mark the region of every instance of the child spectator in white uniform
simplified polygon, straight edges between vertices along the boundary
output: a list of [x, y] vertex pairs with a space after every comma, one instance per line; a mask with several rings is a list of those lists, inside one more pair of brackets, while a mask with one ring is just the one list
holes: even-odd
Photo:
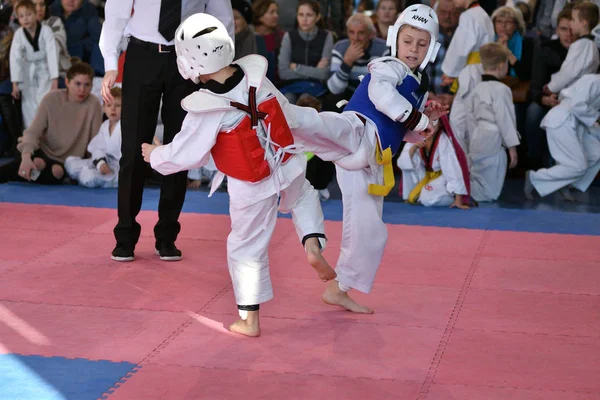
[[14, 7], [21, 27], [15, 32], [12, 42], [10, 53], [10, 71], [13, 88], [12, 95], [15, 99], [22, 98], [22, 111], [24, 128], [27, 129], [31, 124], [41, 101], [48, 92], [58, 88], [59, 64], [55, 38], [51, 28], [37, 21], [35, 5], [29, 0], [22, 0]]
[[575, 5], [572, 11], [572, 18], [570, 23], [572, 34], [576, 39], [570, 46], [567, 55], [559, 71], [552, 75], [551, 80], [544, 90], [544, 95], [553, 95], [557, 97], [561, 91], [574, 83], [581, 77], [586, 74], [596, 73], [600, 64], [599, 50], [594, 37], [591, 33], [592, 29], [598, 24], [600, 16], [598, 6], [588, 1], [584, 1]]
[[66, 158], [65, 163], [65, 169], [70, 178], [77, 181], [81, 186], [93, 188], [97, 187], [101, 188], [118, 187], [118, 181], [119, 163], [121, 156], [121, 129], [120, 125], [121, 111], [121, 100], [122, 94], [121, 89], [117, 87], [112, 87], [111, 93], [115, 100], [112, 104], [104, 104], [103, 108], [107, 118], [102, 124], [97, 135], [93, 137], [88, 146], [87, 151], [91, 154], [91, 158], [84, 158], [72, 156]]
[[574, 199], [568, 189], [569, 185], [582, 192], [586, 191], [600, 170], [600, 129], [597, 124], [600, 113], [600, 75], [596, 74], [582, 76], [575, 84], [561, 92], [559, 99], [560, 103], [549, 111], [542, 122], [542, 127], [546, 129], [548, 144], [551, 154], [556, 163], [553, 167], [536, 171], [528, 171], [526, 175], [525, 194], [528, 199], [533, 199], [534, 190], [543, 197], [560, 190], [567, 200], [573, 201]]
[[466, 140], [468, 147], [467, 153], [470, 161], [471, 189], [471, 195], [477, 201], [495, 201], [499, 196], [502, 190], [505, 178], [507, 166], [507, 157], [505, 148], [509, 149], [510, 159], [510, 168], [514, 168], [517, 164], [517, 155], [516, 146], [520, 144], [520, 138], [516, 128], [516, 118], [511, 89], [501, 81], [508, 72], [508, 49], [497, 43], [490, 43], [481, 47], [480, 52], [481, 61], [484, 71], [481, 82], [477, 84], [467, 101], [467, 126], [468, 136]]
[[451, 129], [448, 119], [445, 115], [436, 126], [434, 134], [425, 140], [415, 144], [407, 143], [403, 149], [396, 165], [402, 170], [402, 190], [403, 199], [409, 203], [414, 204], [419, 203], [427, 207], [432, 206], [448, 206], [452, 208], [469, 209], [469, 177], [466, 157]]
[[460, 16], [458, 26], [452, 38], [449, 46], [446, 52], [442, 65], [443, 76], [442, 81], [443, 86], [452, 85], [451, 90], [454, 94], [458, 88], [458, 82], [456, 79], [463, 68], [467, 65], [480, 63], [479, 52], [480, 47], [495, 40], [495, 33], [493, 23], [489, 16], [477, 1], [467, 0], [454, 0], [454, 4], [461, 9], [466, 9]]

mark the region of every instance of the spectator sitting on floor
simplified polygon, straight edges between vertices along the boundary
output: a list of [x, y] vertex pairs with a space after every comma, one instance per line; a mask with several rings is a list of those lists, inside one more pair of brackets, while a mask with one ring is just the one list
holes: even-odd
[[84, 157], [90, 140], [96, 135], [102, 122], [102, 110], [99, 100], [94, 96], [90, 96], [92, 81], [94, 72], [89, 64], [81, 62], [72, 62], [72, 66], [67, 73], [66, 88], [52, 91], [45, 96], [41, 103], [31, 126], [24, 132], [22, 140], [18, 145], [18, 149], [21, 153], [15, 160], [0, 167], [0, 183], [11, 181], [27, 181], [45, 184], [61, 184], [65, 175], [63, 164], [68, 156]]
[[70, 156], [65, 159], [65, 169], [70, 178], [77, 181], [82, 186], [92, 188], [98, 187], [101, 188], [118, 187], [119, 162], [121, 157], [121, 128], [120, 124], [121, 112], [121, 88], [113, 87], [111, 93], [115, 100], [109, 104], [105, 103], [103, 108], [107, 119], [102, 124], [98, 133], [89, 143], [87, 150], [92, 156], [88, 158], [83, 158], [75, 156]]

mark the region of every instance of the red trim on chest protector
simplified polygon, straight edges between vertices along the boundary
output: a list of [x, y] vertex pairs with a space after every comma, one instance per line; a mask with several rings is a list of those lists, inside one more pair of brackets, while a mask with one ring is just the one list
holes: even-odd
[[[263, 120], [265, 131], [270, 124], [270, 140], [278, 145], [270, 145], [274, 153], [280, 148], [294, 144], [292, 135], [283, 112], [275, 96], [268, 99], [256, 106], [256, 87], [250, 87], [248, 106], [237, 102], [230, 102], [231, 105], [250, 114], [243, 118], [239, 124], [228, 132], [220, 132], [217, 136], [216, 142], [211, 151], [212, 156], [219, 171], [226, 175], [239, 180], [250, 182], [258, 182], [268, 177], [271, 173], [269, 165], [265, 158], [265, 150], [262, 146], [256, 131], [259, 120]], [[292, 155], [286, 152], [281, 163], [286, 163]]]

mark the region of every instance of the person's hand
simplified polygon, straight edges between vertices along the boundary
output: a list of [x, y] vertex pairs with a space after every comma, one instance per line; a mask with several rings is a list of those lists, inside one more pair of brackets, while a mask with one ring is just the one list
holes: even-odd
[[453, 203], [451, 204], [449, 208], [457, 208], [465, 210], [467, 210], [471, 208], [467, 205], [463, 204], [462, 199], [462, 195], [455, 195], [455, 199]]
[[443, 116], [448, 114], [449, 106], [440, 104], [436, 101], [433, 101], [425, 108], [424, 113], [431, 121], [437, 120]]
[[101, 94], [105, 104], [111, 104], [114, 102], [114, 98], [110, 92], [111, 88], [115, 85], [116, 80], [118, 76], [118, 70], [110, 70], [106, 71], [102, 81], [101, 88]]
[[354, 63], [364, 55], [364, 50], [361, 45], [351, 44], [346, 51], [343, 58], [343, 62], [349, 66], [353, 66]]
[[508, 41], [509, 39], [507, 35], [500, 35], [499, 37], [498, 35], [497, 43], [502, 45], [506, 47], [507, 47]]
[[411, 146], [409, 150], [409, 155], [411, 159], [417, 151], [418, 151], [426, 145], [426, 141], [424, 139], [423, 141], [416, 143]]
[[327, 58], [322, 58], [317, 65], [317, 68], [327, 68], [329, 65], [329, 59]]
[[549, 88], [547, 83], [546, 85], [544, 85], [542, 90], [543, 94], [544, 95], [549, 96], [553, 94], [554, 94]]
[[552, 95], [542, 97], [541, 100], [542, 105], [544, 105], [551, 108], [559, 104], [560, 102], [557, 95], [556, 94], [552, 94]]
[[455, 78], [454, 77], [450, 77], [443, 73], [442, 78], [441, 86], [444, 87], [450, 86], [454, 81]]
[[113, 173], [113, 172], [110, 168], [107, 163], [103, 163], [100, 167], [100, 169], [99, 170], [102, 175], [109, 175]]
[[509, 148], [509, 155], [510, 161], [509, 168], [512, 169], [516, 167], [518, 162], [517, 152], [516, 147], [513, 147]]
[[12, 86], [12, 92], [11, 94], [14, 99], [17, 100], [20, 98], [20, 91], [17, 83], [13, 81]]
[[145, 161], [149, 163], [150, 161], [150, 154], [159, 146], [155, 145], [147, 144], [148, 143], [143, 143], [142, 146], [142, 154]]
[[31, 171], [35, 169], [35, 166], [29, 153], [26, 153], [22, 155], [22, 159], [21, 164], [20, 164], [18, 173], [20, 177], [29, 181], [31, 176]]
[[58, 88], [58, 79], [53, 79], [51, 85], [51, 91], [57, 90]]
[[297, 64], [295, 63], [291, 63], [289, 66], [289, 68], [293, 71], [295, 71], [297, 67]]

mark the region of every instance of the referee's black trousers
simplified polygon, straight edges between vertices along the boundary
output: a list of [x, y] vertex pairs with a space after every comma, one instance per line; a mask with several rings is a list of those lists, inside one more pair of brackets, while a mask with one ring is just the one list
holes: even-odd
[[[163, 144], [168, 144], [179, 131], [186, 113], [181, 106], [181, 100], [198, 88], [192, 81], [182, 79], [178, 71], [174, 46], [169, 47], [167, 52], [160, 52], [158, 45], [139, 41], [131, 38], [126, 52], [122, 83], [122, 117], [121, 121], [122, 139], [118, 192], [118, 222], [114, 230], [117, 245], [129, 250], [134, 250], [140, 235], [141, 225], [135, 220], [141, 208], [143, 188], [148, 166], [143, 159], [141, 151], [141, 143], [152, 143], [156, 129], [161, 97], [163, 101], [161, 115], [164, 126]], [[176, 174], [164, 176], [162, 180], [158, 210], [159, 219], [154, 229], [157, 247], [163, 242], [175, 242], [180, 229], [178, 219], [184, 202], [187, 183], [187, 170]]]

